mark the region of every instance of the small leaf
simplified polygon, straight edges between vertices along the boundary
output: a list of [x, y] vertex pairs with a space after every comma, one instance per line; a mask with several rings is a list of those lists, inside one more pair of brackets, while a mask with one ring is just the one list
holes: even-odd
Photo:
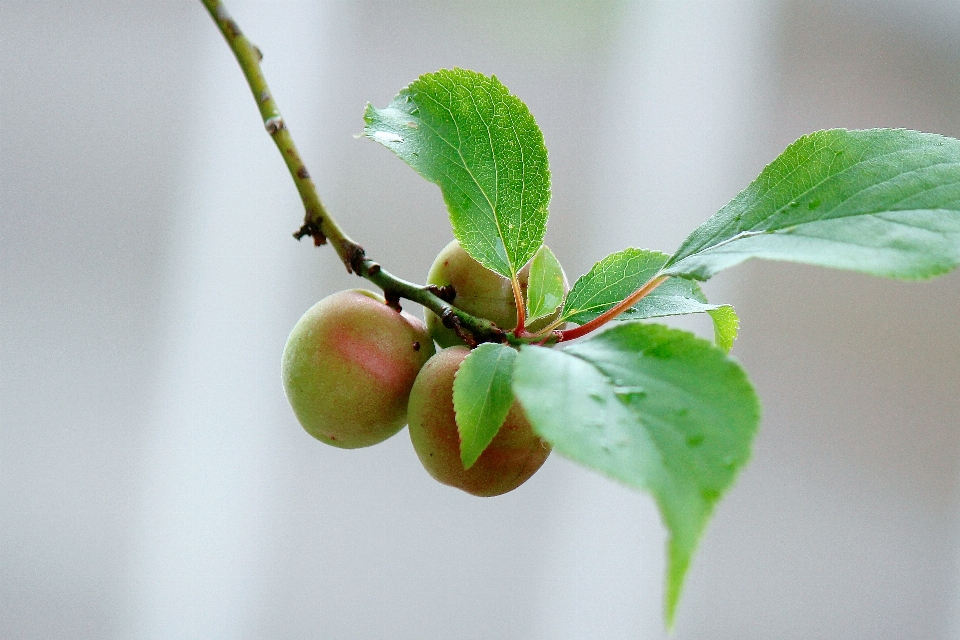
[[514, 349], [501, 344], [485, 343], [473, 350], [462, 362], [455, 376], [453, 388], [454, 409], [461, 442], [461, 458], [465, 470], [473, 465], [493, 439], [504, 422], [514, 399], [511, 388], [512, 372], [517, 353]]
[[512, 94], [497, 78], [462, 69], [452, 69], [424, 75], [400, 92], [385, 110], [368, 106], [365, 113], [365, 135], [391, 150], [426, 179], [439, 185], [449, 211], [455, 237], [469, 255], [486, 267], [511, 280], [540, 248], [545, 231], [550, 190], [550, 175], [542, 133], [525, 104]]
[[657, 275], [660, 269], [669, 257], [665, 254], [655, 251], [630, 248], [609, 255], [599, 262], [586, 274], [578, 279], [568, 294], [561, 315], [561, 320], [574, 322], [581, 324], [601, 314], [623, 300]]
[[[660, 252], [630, 248], [607, 256], [577, 281], [567, 297], [561, 317], [565, 321], [583, 324], [601, 315], [655, 277], [669, 256]], [[731, 305], [710, 305], [696, 282], [683, 278], [674, 277], [666, 280], [615, 320], [627, 321], [699, 313], [709, 313], [713, 319], [717, 344], [729, 351], [736, 337], [739, 322]]]
[[739, 327], [739, 319], [732, 305], [717, 305], [709, 304], [699, 285], [695, 282], [684, 278], [670, 278], [664, 282], [618, 318], [618, 320], [635, 320], [701, 313], [709, 313], [714, 325], [715, 343], [728, 353], [736, 339]]
[[532, 321], [551, 314], [558, 308], [563, 301], [565, 291], [563, 270], [559, 262], [553, 253], [547, 246], [543, 244], [532, 260], [528, 279], [527, 298], [527, 322]]
[[725, 305], [706, 311], [714, 321], [715, 339], [715, 344], [726, 352], [729, 352], [732, 348], [737, 336], [739, 328], [739, 319], [733, 307], [729, 305]]
[[513, 389], [534, 429], [559, 453], [635, 488], [652, 492], [669, 533], [665, 607], [667, 623], [672, 624], [683, 580], [698, 542], [717, 501], [729, 487], [750, 456], [751, 444], [759, 424], [759, 401], [746, 375], [738, 364], [713, 345], [687, 332], [643, 323], [620, 323], [588, 340], [578, 342], [563, 350], [524, 346], [514, 366]]
[[759, 174], [758, 178], [686, 239], [663, 272], [705, 280], [719, 271], [753, 258], [793, 261], [903, 279], [920, 279], [945, 273], [960, 264], [960, 140], [906, 130], [880, 129], [853, 131], [838, 129], [814, 132], [797, 140]]

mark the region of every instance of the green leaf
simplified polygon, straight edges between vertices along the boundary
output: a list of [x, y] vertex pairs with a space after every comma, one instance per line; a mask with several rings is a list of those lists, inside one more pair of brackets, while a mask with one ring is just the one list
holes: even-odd
[[366, 106], [364, 135], [390, 149], [425, 178], [439, 186], [449, 211], [455, 237], [468, 254], [486, 267], [511, 280], [541, 246], [545, 231], [550, 190], [550, 175], [542, 133], [525, 105], [496, 78], [463, 69], [452, 69], [424, 75], [401, 91], [385, 110]]
[[814, 264], [903, 279], [919, 279], [946, 273], [960, 263], [960, 140], [906, 130], [877, 129], [854, 131], [836, 129], [815, 132], [797, 140], [759, 174], [758, 178], [688, 237], [667, 264], [664, 273], [704, 280], [724, 269], [754, 257]]
[[672, 623], [683, 581], [698, 542], [717, 501], [729, 487], [750, 456], [751, 444], [759, 424], [760, 409], [756, 394], [740, 366], [712, 344], [683, 331], [642, 323], [620, 323], [588, 340], [561, 350], [530, 346], [523, 347], [514, 367], [513, 388], [535, 430], [559, 453], [634, 488], [652, 492], [669, 533], [665, 609], [668, 625]]
[[626, 298], [658, 274], [661, 268], [668, 258], [666, 254], [654, 251], [629, 248], [609, 255], [594, 265], [590, 271], [578, 279], [568, 294], [561, 315], [561, 320], [582, 324], [598, 316]]
[[739, 319], [732, 305], [717, 305], [709, 304], [699, 285], [695, 282], [687, 279], [674, 277], [667, 280], [616, 319], [625, 321], [646, 319], [698, 313], [708, 313], [713, 321], [714, 327], [715, 343], [729, 353], [737, 336], [739, 325]]
[[513, 368], [517, 353], [514, 349], [501, 344], [485, 343], [473, 350], [462, 362], [455, 376], [453, 388], [453, 398], [455, 415], [461, 442], [461, 458], [465, 470], [473, 465], [493, 439], [504, 422], [514, 399], [511, 384]]
[[547, 246], [543, 244], [532, 259], [528, 280], [527, 297], [527, 323], [551, 314], [558, 309], [563, 300], [565, 292], [564, 274], [561, 265], [553, 253]]
[[715, 344], [726, 352], [729, 352], [732, 348], [737, 336], [739, 328], [739, 319], [733, 307], [729, 305], [723, 305], [706, 311], [714, 321]]
[[[563, 321], [573, 322], [581, 325], [594, 319], [614, 306], [657, 275], [669, 256], [660, 252], [630, 248], [607, 256], [577, 281], [567, 297], [562, 314]], [[687, 279], [674, 277], [666, 280], [616, 319], [621, 321], [645, 319], [697, 313], [709, 313], [713, 319], [717, 344], [729, 351], [736, 337], [739, 324], [736, 314], [730, 305], [710, 305], [697, 283]]]

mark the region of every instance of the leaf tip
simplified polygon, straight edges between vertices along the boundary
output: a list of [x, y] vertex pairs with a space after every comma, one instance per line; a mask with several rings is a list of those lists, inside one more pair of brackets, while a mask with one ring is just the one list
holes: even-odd
[[668, 566], [665, 580], [664, 601], [664, 619], [667, 630], [672, 632], [675, 626], [676, 614], [685, 578], [690, 564], [691, 554], [682, 549], [672, 535], [668, 545]]
[[365, 125], [369, 126], [373, 123], [377, 110], [371, 102], [367, 102], [364, 109], [363, 120], [364, 118]]
[[479, 456], [479, 452], [473, 452], [462, 447], [462, 437], [461, 440], [461, 460], [463, 468], [465, 471], [470, 469], [476, 462]]

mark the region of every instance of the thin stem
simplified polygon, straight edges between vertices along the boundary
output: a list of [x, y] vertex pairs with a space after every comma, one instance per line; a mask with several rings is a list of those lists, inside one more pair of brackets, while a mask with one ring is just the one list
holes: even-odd
[[362, 247], [347, 236], [324, 207], [270, 91], [260, 67], [262, 53], [245, 37], [220, 0], [201, 0], [231, 48], [244, 74], [259, 109], [264, 125], [284, 159], [305, 207], [304, 225], [293, 235], [298, 239], [311, 235], [316, 245], [324, 244], [329, 240], [348, 271], [365, 278], [383, 290], [388, 303], [399, 310], [399, 298], [405, 298], [420, 304], [434, 312], [449, 326], [473, 342], [506, 342], [510, 336], [491, 322], [473, 316], [455, 307], [437, 295], [431, 287], [418, 285], [401, 279], [382, 269], [378, 263], [366, 257]]
[[652, 291], [670, 276], [662, 275], [652, 279], [632, 294], [616, 305], [593, 320], [572, 329], [557, 332], [560, 341], [566, 341], [575, 339], [587, 334], [601, 327], [627, 310]]
[[357, 273], [378, 286], [383, 290], [388, 301], [404, 298], [420, 304], [437, 314], [445, 324], [455, 330], [459, 328], [467, 331], [472, 335], [475, 342], [503, 342], [507, 340], [507, 333], [488, 320], [478, 318], [462, 311], [440, 297], [432, 287], [415, 284], [397, 277], [382, 269], [379, 264], [366, 258], [357, 267]]
[[523, 336], [527, 333], [525, 328], [526, 318], [526, 310], [521, 288], [518, 278], [514, 276], [511, 281], [517, 312], [517, 324], [513, 332], [518, 336]]
[[565, 320], [558, 319], [544, 327], [532, 333], [527, 332], [529, 336], [538, 337], [542, 337], [552, 333], [558, 327], [563, 324], [565, 324]]
[[269, 88], [260, 67], [262, 53], [243, 34], [220, 0], [201, 0], [217, 25], [234, 54], [244, 74], [260, 112], [265, 128], [274, 141], [284, 160], [305, 207], [304, 225], [293, 235], [299, 239], [309, 234], [317, 245], [330, 241], [338, 255], [350, 272], [353, 268], [359, 245], [350, 239], [326, 210], [303, 162]]

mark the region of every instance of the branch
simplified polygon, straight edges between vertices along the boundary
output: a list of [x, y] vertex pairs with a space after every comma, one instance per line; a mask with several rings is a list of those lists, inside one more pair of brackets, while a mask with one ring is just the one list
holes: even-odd
[[264, 126], [274, 141], [284, 160], [305, 207], [304, 224], [294, 235], [298, 239], [310, 235], [318, 246], [329, 240], [349, 272], [359, 246], [348, 237], [325, 209], [272, 95], [260, 67], [261, 51], [245, 37], [237, 24], [230, 16], [222, 2], [218, 0], [201, 0], [233, 52], [250, 87], [262, 118]]
[[378, 263], [368, 259], [363, 259], [354, 266], [355, 272], [383, 289], [387, 302], [403, 298], [418, 303], [434, 312], [447, 324], [458, 326], [472, 334], [474, 343], [491, 342], [504, 342], [508, 340], [508, 333], [490, 321], [476, 317], [461, 310], [439, 296], [445, 293], [433, 285], [422, 286], [403, 280], [382, 269]]
[[363, 277], [382, 289], [388, 302], [399, 309], [399, 299], [404, 298], [420, 304], [432, 311], [459, 330], [470, 332], [475, 343], [508, 341], [507, 333], [489, 321], [477, 318], [455, 307], [438, 295], [439, 291], [434, 287], [417, 285], [396, 277], [381, 268], [379, 264], [366, 257], [363, 248], [347, 236], [324, 207], [270, 91], [260, 67], [262, 52], [245, 37], [220, 0], [201, 0], [231, 48], [244, 74], [259, 109], [265, 128], [274, 141], [284, 160], [305, 207], [304, 223], [294, 235], [298, 240], [305, 236], [311, 236], [317, 246], [330, 242], [348, 271]]

